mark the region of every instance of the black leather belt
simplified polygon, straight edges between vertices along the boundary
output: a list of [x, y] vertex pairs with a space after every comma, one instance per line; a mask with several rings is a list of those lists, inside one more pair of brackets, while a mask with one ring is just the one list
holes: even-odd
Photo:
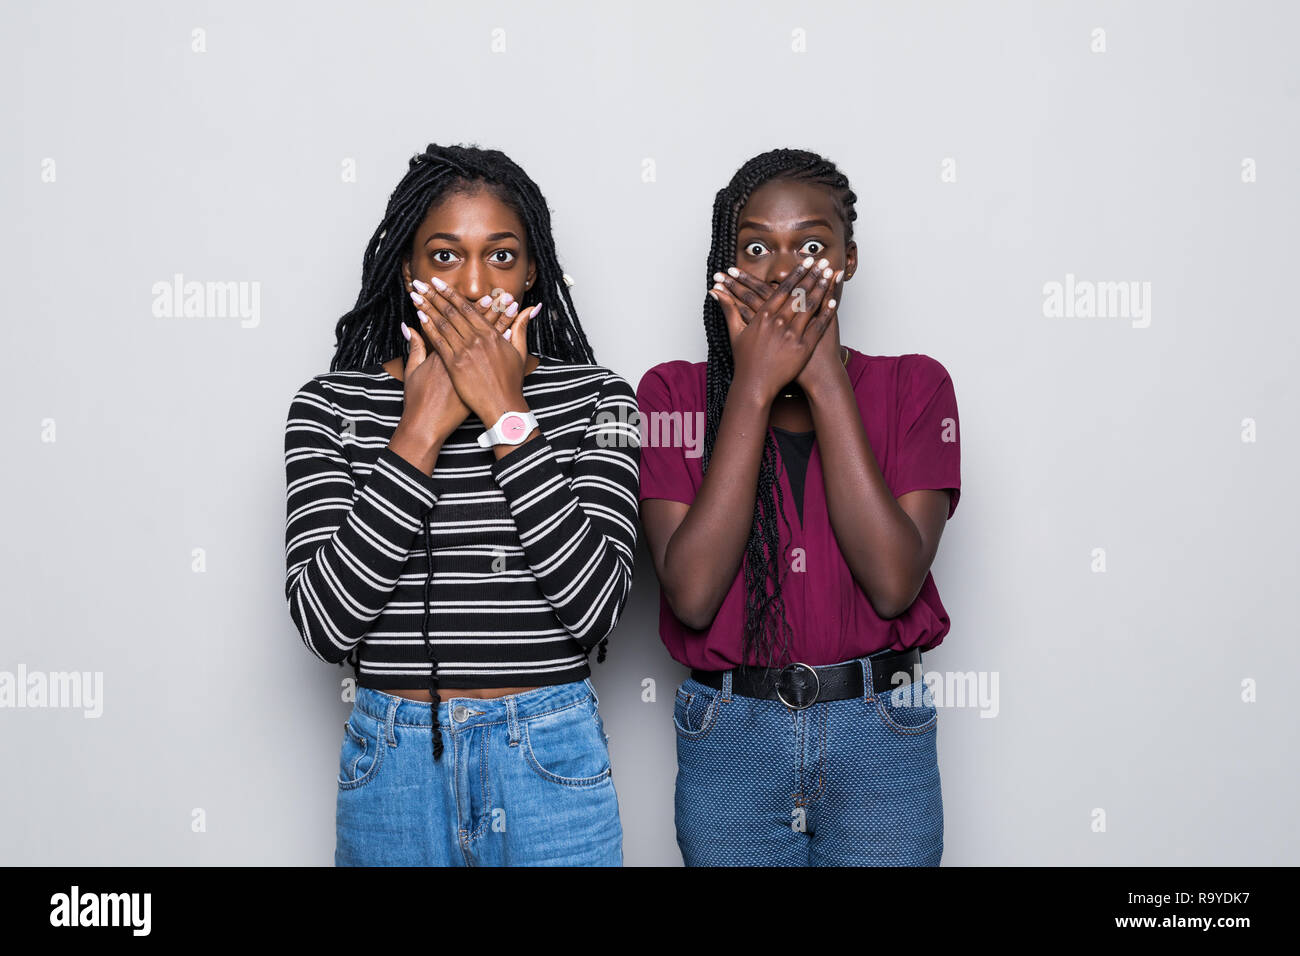
[[[778, 700], [795, 709], [803, 709], [816, 702], [846, 699], [864, 696], [863, 666], [856, 660], [838, 664], [814, 667], [799, 662], [780, 668], [732, 669], [732, 693], [767, 700]], [[914, 648], [904, 652], [890, 651], [869, 657], [874, 686], [873, 693], [883, 693], [910, 682], [920, 661], [920, 651]], [[691, 669], [690, 677], [711, 688], [722, 689], [724, 671], [707, 671]], [[894, 675], [901, 671], [907, 678], [894, 681]]]

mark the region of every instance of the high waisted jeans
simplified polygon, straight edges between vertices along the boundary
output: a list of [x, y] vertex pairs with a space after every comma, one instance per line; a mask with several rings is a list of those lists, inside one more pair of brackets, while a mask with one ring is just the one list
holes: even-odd
[[432, 757], [431, 704], [405, 699], [370, 688], [360, 687], [344, 730], [339, 762], [335, 863], [340, 866], [622, 865], [622, 831], [607, 742], [593, 684], [586, 679], [489, 700], [456, 697], [450, 688], [438, 710], [444, 749], [439, 762]]
[[[930, 689], [922, 681], [880, 694], [817, 703], [797, 711], [780, 702], [733, 695], [731, 672], [725, 672], [721, 690], [689, 678], [678, 687], [674, 710], [678, 766], [675, 795], [676, 837], [686, 865], [845, 865], [938, 866], [943, 850], [943, 810], [936, 750], [937, 712]], [[867, 689], [872, 686], [870, 658], [859, 658]]]

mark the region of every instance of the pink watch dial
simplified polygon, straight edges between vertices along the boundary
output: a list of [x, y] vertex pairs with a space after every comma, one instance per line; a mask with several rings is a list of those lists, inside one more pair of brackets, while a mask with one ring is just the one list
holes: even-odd
[[514, 441], [520, 439], [527, 434], [527, 423], [521, 416], [515, 415], [511, 415], [504, 419], [500, 426], [500, 432], [507, 440]]

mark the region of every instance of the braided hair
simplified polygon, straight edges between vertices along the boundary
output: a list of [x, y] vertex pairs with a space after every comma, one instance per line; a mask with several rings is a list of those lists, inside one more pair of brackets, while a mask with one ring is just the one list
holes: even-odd
[[[544, 303], [542, 314], [527, 325], [527, 351], [571, 363], [594, 364], [594, 354], [578, 319], [555, 248], [548, 205], [536, 183], [503, 152], [471, 145], [429, 145], [410, 159], [407, 172], [390, 195], [384, 217], [367, 245], [363, 258], [361, 288], [353, 308], [339, 319], [336, 328], [336, 349], [329, 371], [359, 371], [395, 356], [406, 356], [410, 347], [399, 329], [412, 307], [401, 268], [418, 228], [433, 206], [450, 195], [488, 189], [517, 214], [525, 229], [524, 245], [537, 270], [536, 280], [520, 301], [520, 309]], [[422, 518], [427, 566], [422, 630], [430, 663], [433, 757], [439, 761], [443, 750], [438, 713], [442, 700], [438, 682], [439, 665], [430, 639], [429, 622], [433, 560], [428, 513]], [[360, 681], [359, 644], [347, 657]], [[600, 641], [598, 663], [605, 659], [607, 640]]]
[[[778, 477], [778, 448], [770, 432], [766, 432], [758, 476], [754, 515], [743, 561], [746, 602], [741, 669], [751, 664], [779, 667], [789, 662], [790, 634], [781, 587], [786, 556], [781, 553], [777, 516], [785, 521], [783, 495]], [[856, 198], [845, 175], [830, 161], [814, 153], [795, 149], [775, 149], [749, 159], [716, 195], [713, 208], [713, 233], [706, 274], [706, 289], [713, 287], [713, 275], [735, 264], [737, 248], [737, 226], [743, 207], [759, 187], [772, 180], [791, 180], [824, 186], [831, 194], [844, 225], [846, 242], [852, 238]], [[708, 347], [706, 374], [706, 427], [702, 467], [707, 473], [725, 402], [734, 373], [734, 360], [726, 321], [720, 304], [707, 293], [704, 298], [703, 319]]]

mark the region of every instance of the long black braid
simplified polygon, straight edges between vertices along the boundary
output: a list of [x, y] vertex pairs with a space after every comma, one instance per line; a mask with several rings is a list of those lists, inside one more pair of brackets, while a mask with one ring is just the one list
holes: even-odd
[[[385, 214], [367, 246], [363, 258], [361, 288], [354, 307], [339, 319], [336, 328], [336, 349], [329, 371], [358, 371], [400, 355], [405, 359], [409, 349], [399, 324], [415, 314], [401, 269], [420, 224], [435, 204], [455, 193], [487, 187], [517, 214], [525, 227], [525, 250], [536, 266], [536, 280], [520, 300], [520, 309], [544, 303], [542, 314], [527, 325], [527, 351], [571, 363], [594, 363], [594, 354], [578, 319], [554, 245], [549, 208], [537, 184], [503, 152], [473, 145], [430, 145], [409, 160], [408, 170], [390, 196]], [[422, 518], [427, 564], [423, 632], [430, 663], [433, 757], [440, 760], [443, 749], [438, 713], [442, 699], [439, 690], [438, 663], [429, 634], [430, 588], [434, 570], [428, 514]], [[347, 657], [360, 681], [359, 645]], [[598, 662], [604, 661], [608, 639], [600, 641]]]
[[[790, 630], [782, 594], [782, 584], [788, 560], [781, 552], [777, 517], [785, 522], [783, 495], [778, 477], [778, 447], [769, 431], [765, 436], [758, 477], [754, 516], [743, 563], [746, 598], [742, 669], [750, 665], [779, 667], [789, 663]], [[776, 149], [749, 159], [716, 196], [713, 209], [713, 233], [706, 274], [706, 288], [712, 288], [714, 274], [736, 264], [737, 226], [741, 211], [755, 190], [770, 180], [785, 179], [818, 184], [830, 190], [844, 224], [846, 243], [852, 236], [856, 197], [847, 179], [833, 163], [814, 153], [793, 149]], [[719, 302], [705, 294], [703, 316], [708, 346], [706, 374], [706, 430], [702, 468], [707, 472], [735, 366], [727, 324]]]

